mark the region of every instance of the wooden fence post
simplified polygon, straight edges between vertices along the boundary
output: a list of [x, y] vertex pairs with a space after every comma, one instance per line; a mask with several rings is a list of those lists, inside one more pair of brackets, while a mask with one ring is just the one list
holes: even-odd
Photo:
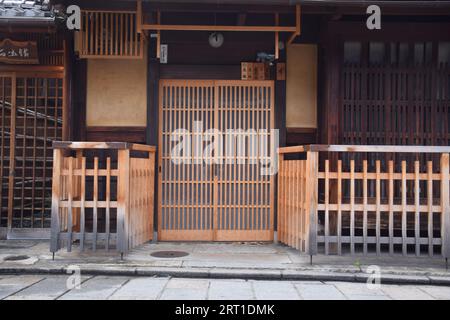
[[51, 218], [51, 237], [50, 250], [53, 254], [59, 250], [59, 243], [60, 223], [59, 215], [60, 199], [61, 185], [60, 187], [61, 179], [62, 153], [62, 149], [53, 149], [53, 166], [52, 189], [52, 195]]
[[449, 153], [441, 154], [440, 173], [441, 171], [441, 227], [442, 249], [442, 256], [447, 260], [450, 256], [450, 215], [449, 192]]
[[281, 198], [283, 196], [283, 192], [282, 190], [284, 182], [283, 171], [282, 171], [284, 167], [284, 154], [280, 153], [279, 152], [278, 158], [278, 162], [277, 193], [277, 230], [276, 243], [281, 242], [283, 242], [283, 230], [284, 226], [283, 222], [285, 212], [283, 207], [282, 207], [284, 204], [284, 200], [282, 203]]
[[308, 224], [306, 229], [308, 233], [306, 237], [306, 249], [308, 250], [308, 254], [312, 256], [317, 254], [317, 220], [318, 190], [318, 173], [319, 153], [315, 152], [307, 151], [306, 178], [307, 179], [306, 186], [306, 211]]
[[118, 171], [117, 203], [117, 249], [122, 255], [128, 251], [128, 240], [129, 232], [128, 228], [129, 212], [129, 198], [130, 176], [130, 149], [123, 149], [118, 151]]

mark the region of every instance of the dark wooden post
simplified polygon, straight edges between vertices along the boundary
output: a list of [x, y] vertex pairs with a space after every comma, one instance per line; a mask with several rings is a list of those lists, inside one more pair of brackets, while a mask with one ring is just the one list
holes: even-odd
[[[340, 114], [339, 110], [340, 104], [340, 67], [342, 60], [342, 42], [335, 37], [327, 36], [325, 48], [325, 95], [323, 112], [322, 116], [322, 143], [329, 144], [339, 144], [340, 126]], [[330, 170], [336, 172], [338, 159], [338, 153], [328, 153], [327, 156], [330, 162]], [[329, 224], [330, 222], [330, 235], [336, 235], [338, 226], [337, 215], [330, 215]], [[330, 182], [330, 200], [337, 204], [337, 183], [335, 180]], [[337, 245], [330, 242], [330, 253], [337, 253]]]
[[159, 150], [158, 146], [159, 136], [159, 90], [160, 68], [160, 60], [156, 56], [157, 40], [150, 37], [148, 49], [148, 62], [147, 85], [147, 117], [146, 140], [147, 145], [157, 146], [157, 150], [155, 156], [154, 195], [154, 218], [153, 227], [158, 226], [158, 212], [159, 196], [158, 191], [159, 165], [159, 161], [155, 160], [159, 158]]

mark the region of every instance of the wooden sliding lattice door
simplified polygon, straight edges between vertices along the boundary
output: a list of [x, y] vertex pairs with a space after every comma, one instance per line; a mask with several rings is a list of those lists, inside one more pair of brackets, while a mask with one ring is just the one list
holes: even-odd
[[46, 237], [50, 226], [50, 215], [52, 176], [52, 141], [62, 139], [63, 114], [63, 79], [61, 74], [27, 74], [13, 73], [11, 74], [0, 74], [0, 115], [1, 151], [0, 158], [2, 186], [0, 200], [1, 207], [0, 220], [0, 227], [8, 229], [8, 237], [13, 238], [22, 234], [20, 230], [27, 230], [24, 235], [28, 234], [31, 229], [32, 236]]
[[159, 123], [160, 127], [159, 180], [159, 205], [158, 228], [160, 240], [223, 241], [273, 241], [274, 176], [265, 171], [270, 164], [272, 144], [271, 138], [274, 125], [274, 87], [271, 81], [163, 80], [160, 83], [160, 98]]

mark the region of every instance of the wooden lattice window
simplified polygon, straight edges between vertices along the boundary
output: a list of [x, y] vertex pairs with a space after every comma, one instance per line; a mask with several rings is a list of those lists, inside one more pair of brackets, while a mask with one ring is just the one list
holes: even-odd
[[143, 58], [144, 44], [144, 39], [143, 34], [139, 33], [137, 29], [136, 12], [128, 11], [82, 11], [82, 22], [81, 29], [78, 35], [77, 45], [80, 58], [110, 58], [117, 59], [121, 58], [128, 59], [139, 59]]

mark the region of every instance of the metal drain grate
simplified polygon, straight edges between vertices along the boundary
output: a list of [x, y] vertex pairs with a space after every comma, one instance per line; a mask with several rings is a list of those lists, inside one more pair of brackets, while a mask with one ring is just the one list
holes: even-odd
[[19, 255], [15, 256], [9, 256], [4, 259], [4, 261], [21, 261], [29, 259], [30, 257], [26, 255]]
[[187, 256], [189, 255], [189, 253], [181, 251], [159, 251], [151, 253], [151, 256], [158, 258], [177, 258]]

